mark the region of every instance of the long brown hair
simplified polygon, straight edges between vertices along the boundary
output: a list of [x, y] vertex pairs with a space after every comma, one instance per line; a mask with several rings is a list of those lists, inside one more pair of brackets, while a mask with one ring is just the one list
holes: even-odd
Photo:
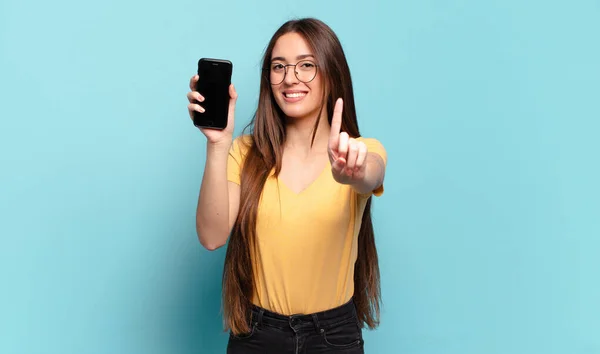
[[[261, 76], [259, 101], [257, 109], [250, 123], [245, 127], [244, 131], [251, 128], [249, 143], [241, 174], [241, 192], [239, 213], [231, 233], [225, 259], [223, 278], [223, 311], [226, 330], [230, 329], [234, 334], [248, 332], [252, 297], [255, 291], [252, 259], [254, 255], [256, 222], [258, 206], [263, 187], [271, 171], [275, 168], [275, 176], [279, 175], [282, 164], [283, 147], [285, 139], [285, 116], [275, 101], [267, 74]], [[317, 19], [306, 18], [286, 22], [278, 29], [271, 39], [265, 51], [262, 63], [263, 73], [269, 66], [273, 49], [278, 38], [287, 33], [294, 32], [302, 35], [314, 52], [319, 72], [324, 78], [324, 96], [322, 102], [326, 103], [327, 115], [330, 125], [336, 98], [341, 97], [344, 103], [342, 122], [342, 129], [352, 137], [360, 137], [356, 114], [350, 71], [340, 41], [334, 32], [325, 24]], [[360, 322], [372, 329], [378, 326], [381, 300], [378, 260], [371, 217], [371, 198], [369, 198], [364, 211], [358, 241], [358, 255], [354, 271], [354, 298]], [[317, 118], [315, 130], [319, 123]]]

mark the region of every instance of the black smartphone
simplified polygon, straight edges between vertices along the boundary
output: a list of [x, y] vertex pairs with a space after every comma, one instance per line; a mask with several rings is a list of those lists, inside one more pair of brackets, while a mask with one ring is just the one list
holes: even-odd
[[204, 97], [204, 101], [198, 103], [206, 110], [203, 113], [195, 112], [193, 122], [196, 127], [219, 129], [223, 130], [227, 126], [229, 102], [230, 98], [229, 91], [233, 67], [231, 61], [221, 59], [201, 58], [198, 62], [198, 71], [199, 79], [197, 83], [196, 90]]

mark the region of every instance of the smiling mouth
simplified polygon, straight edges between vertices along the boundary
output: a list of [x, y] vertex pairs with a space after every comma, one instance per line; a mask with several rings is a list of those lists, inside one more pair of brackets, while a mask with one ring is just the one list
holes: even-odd
[[307, 93], [305, 92], [301, 92], [285, 93], [285, 92], [283, 93], [286, 98], [298, 98], [306, 96]]

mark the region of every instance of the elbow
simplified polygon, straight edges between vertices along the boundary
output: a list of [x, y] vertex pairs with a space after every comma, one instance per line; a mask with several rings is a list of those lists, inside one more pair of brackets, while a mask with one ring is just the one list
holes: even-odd
[[214, 251], [224, 246], [224, 244], [216, 243], [211, 243], [201, 242], [202, 246], [207, 250], [210, 251]]
[[224, 246], [225, 244], [223, 243], [205, 240], [199, 238], [201, 244], [206, 250], [210, 251], [214, 251]]
[[210, 251], [214, 251], [224, 246], [226, 244], [223, 242], [208, 239], [201, 236], [200, 232], [197, 232], [198, 236], [198, 239], [200, 243], [206, 250]]

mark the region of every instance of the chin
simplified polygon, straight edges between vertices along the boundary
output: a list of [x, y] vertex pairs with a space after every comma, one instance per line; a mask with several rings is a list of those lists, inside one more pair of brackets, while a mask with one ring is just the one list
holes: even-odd
[[310, 115], [311, 111], [306, 109], [298, 108], [290, 108], [288, 107], [282, 110], [287, 117], [295, 119], [300, 119]]
[[290, 118], [295, 119], [300, 119], [304, 118], [308, 116], [316, 115], [320, 107], [315, 107], [315, 105], [302, 102], [302, 103], [291, 104], [287, 102], [282, 98], [279, 98], [277, 103], [285, 115]]

